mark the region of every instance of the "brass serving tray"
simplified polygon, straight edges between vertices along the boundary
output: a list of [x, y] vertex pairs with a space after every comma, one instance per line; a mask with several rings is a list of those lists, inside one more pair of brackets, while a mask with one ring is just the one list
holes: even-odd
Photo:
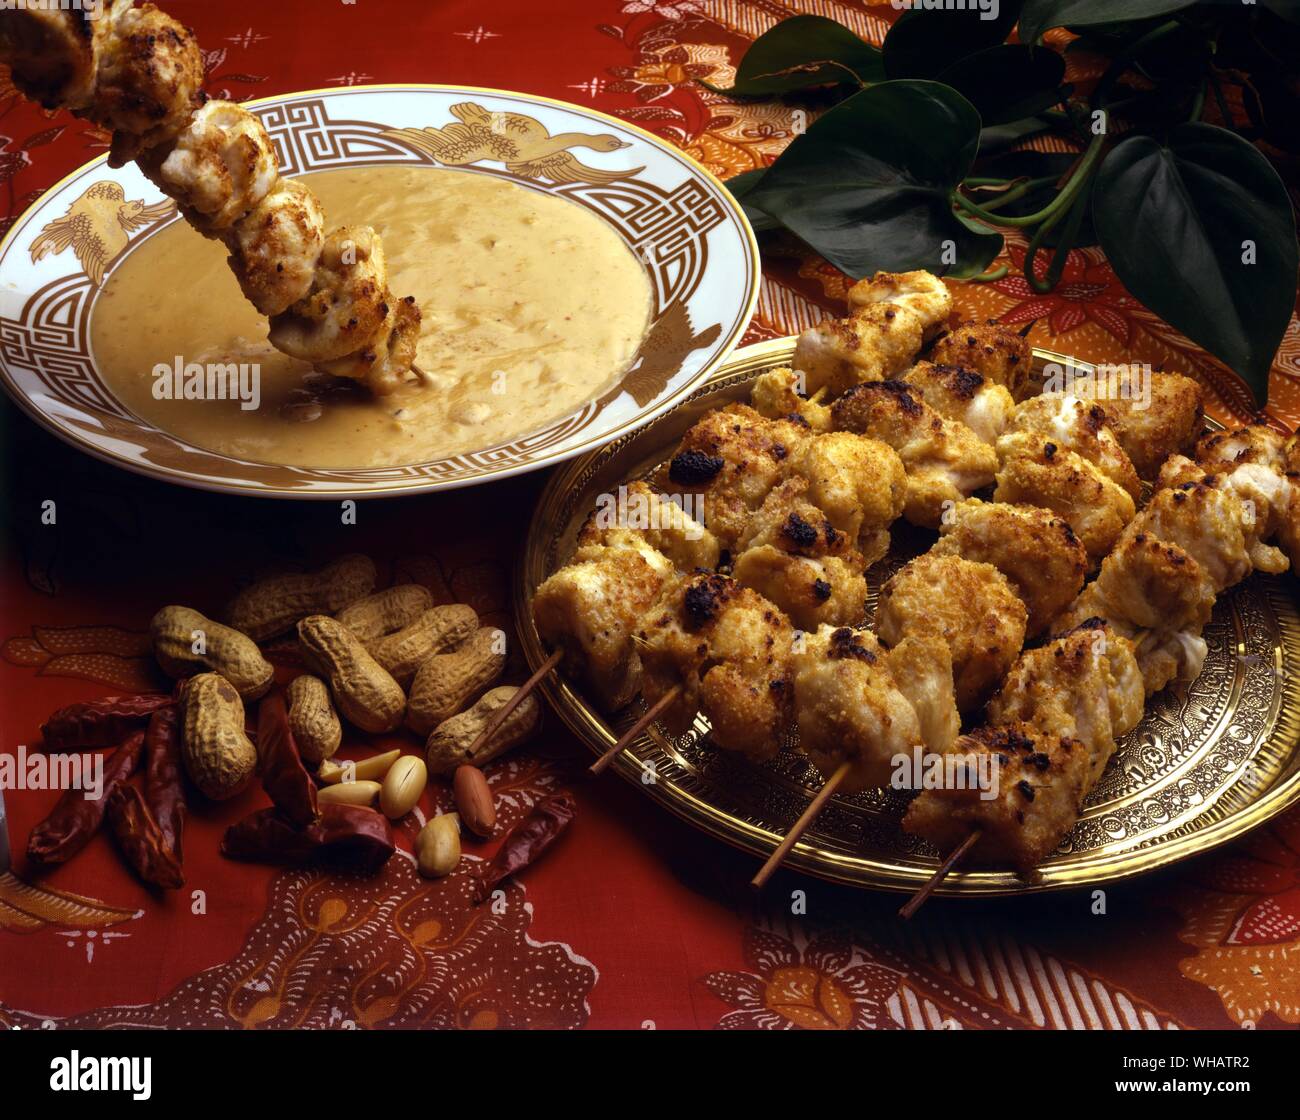
[[[1145, 718], [1122, 742], [1073, 831], [1032, 880], [998, 870], [955, 871], [938, 890], [943, 895], [1000, 895], [1078, 887], [1145, 873], [1235, 838], [1300, 800], [1300, 699], [1296, 672], [1300, 632], [1293, 574], [1257, 575], [1220, 597], [1204, 636], [1210, 649], [1202, 675], [1149, 698]], [[761, 765], [709, 746], [702, 718], [688, 734], [675, 740], [653, 726], [613, 763], [617, 773], [703, 832], [763, 857], [770, 853], [822, 783], [819, 773], [796, 751]], [[578, 529], [599, 495], [644, 474], [669, 456], [683, 432], [707, 409], [747, 398], [751, 381], [765, 370], [790, 363], [795, 340], [789, 337], [738, 350], [708, 384], [645, 428], [559, 468], [548, 482], [535, 512], [514, 585], [515, 607], [527, 659], [534, 669], [547, 655], [532, 624], [529, 606], [534, 589], [571, 554]], [[839, 883], [911, 892], [927, 881], [937, 864], [935, 850], [899, 827], [908, 795], [888, 789], [833, 797], [786, 861], [789, 866]], [[556, 673], [542, 687], [565, 723], [597, 754], [604, 752], [644, 709], [639, 700], [609, 719]], [[879, 584], [918, 548], [900, 531], [901, 544], [868, 574], [870, 616]], [[1064, 361], [1063, 356], [1035, 350], [1035, 362]]]

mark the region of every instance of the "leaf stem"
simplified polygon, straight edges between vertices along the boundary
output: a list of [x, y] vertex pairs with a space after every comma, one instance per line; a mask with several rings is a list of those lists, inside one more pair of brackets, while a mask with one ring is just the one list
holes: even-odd
[[1112, 87], [1129, 67], [1140, 52], [1153, 43], [1179, 29], [1181, 25], [1177, 20], [1170, 19], [1150, 30], [1129, 44], [1115, 56], [1095, 87], [1089, 99], [1090, 106], [1094, 109], [1102, 107], [1104, 99]]

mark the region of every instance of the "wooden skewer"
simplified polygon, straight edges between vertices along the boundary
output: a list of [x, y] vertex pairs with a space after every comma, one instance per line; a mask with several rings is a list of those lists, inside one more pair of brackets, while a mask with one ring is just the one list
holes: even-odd
[[845, 760], [824, 783], [802, 814], [751, 881], [753, 888], [761, 889], [775, 872], [793, 847], [818, 815], [828, 799], [833, 795], [851, 769], [851, 763]]
[[501, 707], [488, 722], [467, 751], [467, 757], [473, 758], [479, 749], [497, 730], [533, 690], [544, 676], [557, 666], [562, 659], [564, 652], [557, 650], [545, 660], [525, 683], [519, 687], [506, 704]]
[[677, 698], [682, 690], [680, 685], [674, 685], [646, 710], [630, 729], [588, 769], [592, 775], [600, 775], [616, 757], [666, 708]]
[[927, 899], [941, 884], [946, 877], [975, 845], [981, 837], [982, 833], [977, 827], [957, 847], [950, 852], [930, 878], [900, 909], [898, 913], [900, 918], [907, 920], [914, 916]]

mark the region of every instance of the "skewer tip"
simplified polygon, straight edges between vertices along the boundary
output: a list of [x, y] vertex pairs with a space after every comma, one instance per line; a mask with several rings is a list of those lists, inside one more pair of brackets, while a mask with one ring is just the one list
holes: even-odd
[[942, 883], [947, 876], [976, 844], [982, 835], [981, 829], [976, 828], [955, 848], [947, 855], [930, 878], [898, 911], [898, 916], [905, 921], [911, 919], [930, 896]]

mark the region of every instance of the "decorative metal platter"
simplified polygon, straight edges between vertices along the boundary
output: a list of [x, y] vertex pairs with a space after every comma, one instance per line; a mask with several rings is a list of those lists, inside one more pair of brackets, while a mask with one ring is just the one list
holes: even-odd
[[[945, 895], [1002, 895], [1085, 886], [1145, 873], [1235, 838], [1300, 800], [1300, 688], [1296, 673], [1300, 650], [1300, 616], [1291, 572], [1276, 577], [1257, 574], [1220, 597], [1204, 634], [1210, 652], [1197, 680], [1177, 683], [1148, 700], [1145, 718], [1122, 742], [1073, 831], [1031, 881], [1008, 870], [957, 871], [936, 892]], [[763, 858], [772, 851], [821, 785], [821, 776], [803, 756], [790, 750], [762, 765], [710, 747], [703, 718], [682, 738], [670, 738], [654, 725], [614, 762], [614, 769], [652, 798], [705, 832]], [[788, 337], [737, 351], [708, 384], [643, 429], [557, 469], [539, 500], [515, 579], [514, 598], [527, 659], [534, 670], [547, 655], [532, 624], [529, 606], [535, 588], [571, 554], [580, 525], [600, 495], [645, 474], [670, 456], [683, 432], [708, 409], [747, 398], [752, 380], [770, 368], [790, 364], [795, 340]], [[833, 797], [787, 859], [787, 865], [832, 881], [909, 892], [925, 884], [938, 863], [935, 850], [899, 827], [909, 796], [899, 791], [877, 790]], [[550, 674], [542, 687], [565, 723], [599, 755], [645, 710], [639, 700], [608, 718], [557, 674]], [[928, 535], [899, 526], [891, 554], [868, 573], [870, 619], [879, 587], [892, 572], [931, 542]], [[1070, 360], [1036, 349], [1035, 363]]]

